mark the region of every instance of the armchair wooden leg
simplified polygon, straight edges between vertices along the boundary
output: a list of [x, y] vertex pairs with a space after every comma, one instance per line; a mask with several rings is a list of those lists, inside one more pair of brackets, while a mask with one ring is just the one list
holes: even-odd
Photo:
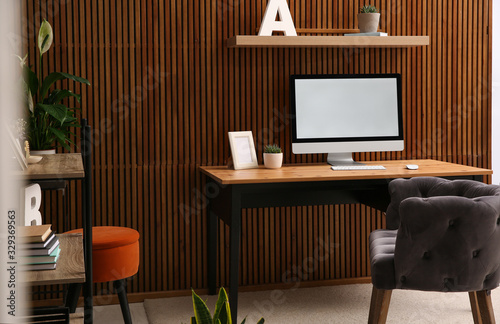
[[475, 291], [471, 291], [470, 293], [469, 291], [469, 296], [471, 307], [472, 314], [473, 316], [474, 324], [482, 324], [482, 322], [479, 308], [477, 298], [476, 292]]
[[[476, 317], [477, 315], [481, 321], [477, 323], [486, 324], [494, 324], [495, 322], [494, 312], [493, 310], [491, 298], [491, 291], [482, 290], [484, 291], [478, 291], [474, 292], [477, 302], [477, 310], [478, 314], [473, 316], [476, 324]], [[475, 308], [472, 308], [473, 313]], [[471, 300], [471, 306], [472, 304], [472, 298]], [[471, 293], [468, 294], [471, 296]]]
[[393, 290], [384, 290], [373, 287], [371, 299], [370, 309], [368, 321], [369, 324], [384, 324], [387, 319], [388, 312], [392, 291]]

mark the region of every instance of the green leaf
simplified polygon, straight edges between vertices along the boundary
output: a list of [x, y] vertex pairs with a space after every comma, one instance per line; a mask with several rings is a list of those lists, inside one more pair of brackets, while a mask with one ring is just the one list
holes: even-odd
[[262, 317], [257, 323], [258, 324], [263, 324], [265, 321]]
[[227, 302], [223, 304], [225, 305], [224, 306], [221, 310], [219, 314], [218, 320], [222, 323], [226, 324], [231, 323], [232, 319], [231, 318], [230, 310], [229, 309], [229, 314], [226, 305], [229, 306], [229, 303]]
[[60, 80], [68, 79], [88, 85], [90, 85], [90, 83], [87, 79], [70, 74], [61, 72], [52, 72], [43, 80], [40, 92], [40, 99], [43, 100], [47, 94], [48, 91], [51, 86], [56, 82]]
[[63, 132], [58, 129], [51, 127], [49, 127], [49, 129], [56, 137], [56, 138], [65, 142], [67, 140], [66, 136]]
[[35, 112], [34, 111], [34, 107], [33, 98], [31, 92], [25, 83], [26, 88], [24, 92], [23, 90], [24, 96], [24, 100], [26, 105], [31, 113]]
[[28, 66], [24, 65], [23, 68], [23, 76], [26, 83], [32, 95], [37, 93], [38, 89], [39, 83], [38, 79], [36, 75]]
[[[221, 288], [219, 292], [218, 300], [217, 300], [215, 309], [214, 314], [214, 324], [216, 324], [216, 320], [219, 319], [220, 314], [223, 308], [224, 309], [225, 308], [225, 304], [228, 303], [228, 298], [224, 288]], [[221, 319], [221, 322], [225, 324], [226, 322]]]
[[209, 310], [204, 301], [192, 290], [192, 292], [193, 306], [197, 324], [211, 324], [212, 322], [212, 318]]
[[60, 104], [39, 104], [35, 105], [40, 108], [45, 112], [56, 119], [61, 125], [66, 121], [68, 108], [64, 105]]
[[53, 38], [53, 33], [51, 25], [44, 19], [40, 27], [38, 37], [38, 46], [40, 53], [40, 55], [42, 55], [49, 50], [52, 44]]
[[67, 138], [65, 133], [55, 128], [51, 127], [49, 127], [49, 129], [53, 135], [55, 135], [56, 140], [59, 144], [65, 148], [65, 149], [70, 150], [68, 143], [75, 144], [68, 138]]
[[191, 317], [191, 322], [189, 323], [194, 324], [198, 324], [196, 322], [196, 318], [195, 317]]
[[81, 96], [72, 92], [72, 91], [68, 90], [64, 90], [56, 89], [49, 94], [48, 98], [44, 100], [44, 103], [52, 104], [56, 104], [58, 103], [65, 98], [72, 97], [76, 98], [77, 101], [80, 102]]

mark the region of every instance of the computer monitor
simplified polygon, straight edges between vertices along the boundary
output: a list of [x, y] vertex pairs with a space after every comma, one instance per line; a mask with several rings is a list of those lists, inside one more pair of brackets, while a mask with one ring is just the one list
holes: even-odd
[[292, 150], [294, 154], [328, 153], [328, 163], [335, 165], [344, 165], [355, 164], [352, 158], [352, 153], [357, 152], [392, 151], [400, 151], [404, 149], [403, 125], [401, 90], [401, 76], [397, 74], [362, 74], [358, 75], [291, 75], [290, 80], [290, 101], [292, 120]]

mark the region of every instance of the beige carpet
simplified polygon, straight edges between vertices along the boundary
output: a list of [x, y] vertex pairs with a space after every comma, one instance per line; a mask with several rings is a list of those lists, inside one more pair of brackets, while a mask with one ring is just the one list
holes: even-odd
[[[314, 288], [304, 288], [293, 290], [283, 290], [243, 293], [239, 293], [239, 305], [238, 324], [246, 315], [248, 324], [254, 324], [261, 316], [265, 318], [266, 323], [367, 323], [372, 284], [360, 284], [358, 285], [333, 286]], [[469, 301], [467, 293], [454, 293], [450, 294], [440, 293], [395, 290], [392, 296], [387, 323], [473, 323]], [[178, 297], [174, 298], [144, 300], [144, 306], [150, 324], [188, 323], [193, 313], [191, 297]], [[492, 296], [496, 319], [500, 321], [500, 288], [493, 291]], [[212, 312], [215, 306], [216, 296], [201, 296], [204, 300], [208, 299], [207, 303]]]

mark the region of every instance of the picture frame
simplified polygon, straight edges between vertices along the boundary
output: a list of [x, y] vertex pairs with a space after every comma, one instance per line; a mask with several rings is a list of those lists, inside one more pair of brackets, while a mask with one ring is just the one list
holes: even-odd
[[25, 154], [18, 139], [15, 138], [9, 126], [7, 125], [4, 126], [7, 131], [11, 148], [15, 157], [21, 170], [25, 171], [28, 167], [28, 165]]
[[232, 156], [234, 168], [236, 170], [245, 169], [258, 168], [258, 162], [253, 138], [252, 131], [239, 131], [237, 132], [228, 132], [229, 140]]

